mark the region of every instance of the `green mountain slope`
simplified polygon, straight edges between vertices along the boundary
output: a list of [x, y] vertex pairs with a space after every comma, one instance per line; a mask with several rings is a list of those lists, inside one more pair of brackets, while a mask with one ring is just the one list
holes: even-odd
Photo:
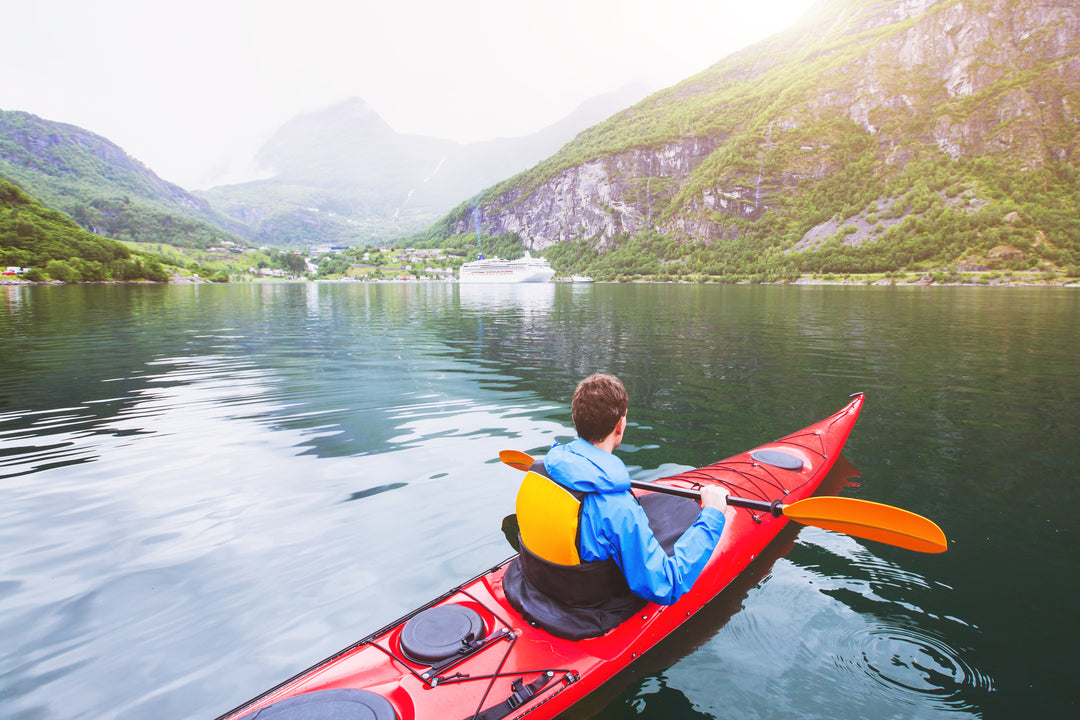
[[0, 111], [0, 177], [13, 182], [44, 203], [65, 213], [85, 228], [93, 227], [112, 238], [132, 241], [168, 243], [181, 246], [206, 247], [227, 240], [237, 240], [236, 232], [244, 230], [242, 225], [213, 211], [205, 201], [197, 199], [179, 187], [164, 181], [113, 143], [95, 134], [74, 126], [46, 120], [25, 112]]
[[628, 273], [783, 278], [806, 272], [869, 272], [960, 263], [1000, 267], [1067, 269], [1080, 265], [1080, 196], [1076, 168], [1080, 146], [1080, 11], [1072, 0], [930, 0], [902, 3], [875, 0], [826, 0], [788, 31], [747, 49], [587, 130], [538, 167], [490, 188], [428, 230], [426, 237], [447, 237], [480, 229], [484, 235], [514, 234], [531, 250], [544, 250], [562, 274], [574, 269], [606, 277]]
[[23, 277], [30, 280], [58, 280], [63, 282], [152, 280], [158, 282], [168, 282], [169, 275], [158, 260], [143, 253], [132, 252], [124, 245], [83, 230], [61, 213], [44, 207], [13, 184], [0, 179], [0, 266], [30, 269]]

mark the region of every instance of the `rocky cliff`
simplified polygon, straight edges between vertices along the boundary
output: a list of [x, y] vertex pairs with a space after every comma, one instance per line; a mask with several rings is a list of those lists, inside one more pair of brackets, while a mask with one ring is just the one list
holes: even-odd
[[757, 222], [772, 215], [784, 219], [788, 246], [829, 218], [834, 224], [865, 208], [819, 191], [811, 208], [804, 207], [813, 190], [841, 173], [858, 173], [862, 183], [880, 184], [880, 202], [897, 193], [885, 185], [917, 163], [986, 159], [1021, 174], [1058, 162], [1075, 166], [1080, 147], [1080, 7], [1072, 0], [825, 0], [790, 30], [728, 58], [699, 75], [653, 96], [587, 132], [537, 168], [492, 188], [448, 217], [435, 232], [467, 233], [479, 222], [484, 234], [517, 233], [525, 246], [536, 251], [567, 240], [586, 239], [603, 249], [621, 235], [651, 230], [682, 241], [718, 241], [744, 236]]

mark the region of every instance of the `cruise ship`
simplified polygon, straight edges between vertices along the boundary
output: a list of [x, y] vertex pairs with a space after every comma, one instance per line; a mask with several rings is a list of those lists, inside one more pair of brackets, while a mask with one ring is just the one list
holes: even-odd
[[533, 258], [527, 250], [524, 257], [516, 260], [504, 260], [497, 258], [485, 258], [481, 254], [477, 260], [465, 263], [460, 267], [459, 282], [466, 283], [545, 283], [551, 280], [555, 272], [544, 258]]

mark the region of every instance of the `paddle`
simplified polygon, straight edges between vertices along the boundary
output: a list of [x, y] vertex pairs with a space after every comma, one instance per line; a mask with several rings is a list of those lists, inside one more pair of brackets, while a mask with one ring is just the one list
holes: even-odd
[[[730, 505], [768, 513], [776, 517], [783, 516], [802, 524], [814, 526], [919, 552], [939, 553], [947, 550], [947, 541], [942, 530], [929, 519], [899, 508], [863, 500], [830, 496], [812, 497], [786, 505], [779, 503], [729, 496], [726, 501]], [[699, 491], [649, 482], [631, 480], [631, 487], [680, 496], [701, 500]], [[529, 471], [534, 463], [532, 456], [518, 450], [503, 450], [498, 454], [503, 463], [523, 471]]]

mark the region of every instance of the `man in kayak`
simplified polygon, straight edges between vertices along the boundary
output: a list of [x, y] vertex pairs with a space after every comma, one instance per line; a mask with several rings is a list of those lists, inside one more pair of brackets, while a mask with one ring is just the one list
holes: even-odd
[[[612, 375], [594, 374], [579, 383], [572, 399], [572, 416], [579, 438], [570, 443], [554, 447], [526, 478], [518, 495], [517, 512], [521, 538], [521, 554], [504, 575], [504, 587], [509, 602], [529, 620], [557, 635], [574, 639], [602, 634], [638, 611], [648, 601], [670, 605], [692, 587], [718, 543], [724, 527], [727, 491], [721, 486], [702, 487], [700, 510], [694, 501], [651, 493], [638, 500], [630, 491], [630, 476], [623, 462], [612, 453], [622, 441], [627, 422], [628, 396], [622, 383]], [[664, 536], [670, 547], [666, 549], [657, 535]]]

